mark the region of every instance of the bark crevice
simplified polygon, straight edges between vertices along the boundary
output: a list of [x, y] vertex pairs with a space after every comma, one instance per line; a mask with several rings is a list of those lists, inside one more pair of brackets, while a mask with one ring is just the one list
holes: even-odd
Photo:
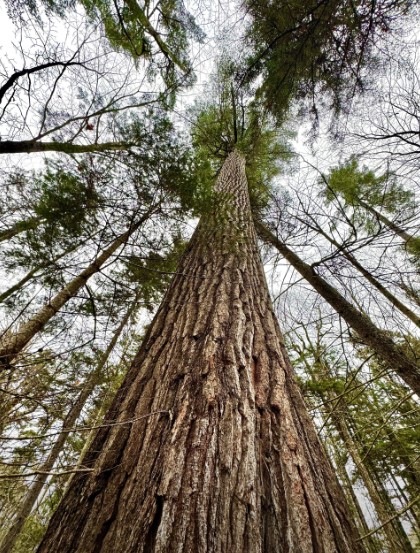
[[[100, 429], [83, 464], [94, 468], [94, 472], [77, 475], [73, 484], [53, 518], [38, 553], [105, 553], [122, 551], [122, 539], [125, 553], [308, 553], [318, 548], [319, 553], [358, 553], [364, 547], [358, 544], [342, 496], [299, 392], [269, 298], [251, 217], [243, 159], [235, 151], [228, 158], [219, 176], [215, 190], [231, 201], [228, 219], [224, 208], [202, 218], [159, 310], [106, 418], [110, 421], [135, 420], [129, 430], [121, 425]], [[113, 510], [115, 516], [105, 535], [97, 536]], [[171, 415], [139, 418], [156, 411], [165, 411]], [[77, 546], [68, 547], [75, 533], [82, 537]], [[97, 494], [93, 503], [86, 500], [86, 491]]]

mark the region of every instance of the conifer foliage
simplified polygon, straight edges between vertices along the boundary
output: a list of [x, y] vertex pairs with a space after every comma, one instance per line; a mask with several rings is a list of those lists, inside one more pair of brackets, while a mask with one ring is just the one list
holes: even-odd
[[[7, 46], [0, 62], [0, 532], [0, 553], [230, 553], [396, 553], [417, 551], [420, 543], [420, 479], [418, 422], [420, 382], [419, 232], [416, 93], [405, 86], [415, 81], [417, 57], [412, 32], [418, 6], [409, 0], [232, 1], [213, 4], [176, 0], [4, 0], [11, 26], [21, 39]], [[399, 149], [371, 148], [373, 123], [360, 120], [377, 95], [375, 118], [387, 104], [384, 144], [392, 143], [395, 120]], [[408, 151], [409, 169], [401, 166]]]

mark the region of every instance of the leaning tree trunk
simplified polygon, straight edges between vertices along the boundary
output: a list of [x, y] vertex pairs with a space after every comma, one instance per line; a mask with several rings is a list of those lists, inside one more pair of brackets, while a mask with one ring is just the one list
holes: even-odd
[[61, 259], [78, 248], [88, 240], [84, 240], [84, 241], [80, 243], [65, 250], [54, 258], [43, 263], [35, 267], [29, 271], [16, 283], [0, 294], [0, 303], [3, 302], [17, 291], [22, 289], [25, 284], [30, 281], [36, 276], [39, 278], [39, 271], [44, 269], [51, 268]]
[[407, 317], [415, 324], [420, 327], [420, 316], [402, 302], [382, 284], [348, 251], [331, 236], [321, 228], [316, 228], [316, 231], [337, 248], [337, 252], [343, 255], [368, 281], [372, 285], [396, 308]]
[[72, 429], [79, 418], [82, 411], [87, 401], [94, 391], [99, 381], [103, 375], [103, 370], [121, 334], [128, 322], [138, 302], [138, 296], [137, 294], [113, 335], [105, 351], [100, 357], [97, 365], [95, 369], [88, 377], [81, 391], [63, 421], [62, 429], [58, 435], [47, 457], [44, 462], [39, 468], [39, 474], [23, 499], [12, 523], [0, 544], [0, 553], [11, 553], [16, 542], [48, 478], [50, 472], [57, 461], [67, 441]]
[[[319, 395], [327, 416], [324, 421], [324, 426], [330, 418], [333, 425], [344, 445], [347, 452], [352, 459], [356, 469], [368, 493], [376, 512], [379, 523], [383, 525], [382, 531], [385, 541], [386, 549], [388, 553], [412, 552], [413, 550], [406, 534], [402, 536], [400, 530], [392, 523], [386, 523], [390, 516], [395, 514], [396, 509], [385, 504], [372, 478], [361, 453], [360, 448], [353, 438], [349, 425], [349, 412], [345, 397], [335, 400], [334, 395], [329, 389], [319, 391]], [[329, 380], [334, 377], [328, 363], [320, 357], [319, 350], [313, 347], [317, 364], [322, 367], [320, 373], [315, 372], [307, 359], [303, 358], [307, 373], [315, 382], [317, 378]], [[342, 470], [346, 472], [345, 465]], [[370, 531], [364, 531], [368, 535]]]
[[406, 231], [400, 227], [381, 213], [367, 203], [360, 199], [357, 199], [361, 207], [368, 211], [397, 235], [405, 241], [406, 245], [408, 245], [416, 240], [416, 237]]
[[44, 266], [37, 266], [26, 273], [26, 275], [20, 279], [17, 283], [11, 286], [6, 290], [0, 294], [0, 303], [2, 303], [17, 291], [23, 288], [24, 285], [35, 277], [35, 276]]
[[358, 335], [366, 345], [372, 348], [376, 355], [410, 387], [418, 394], [420, 394], [420, 367], [418, 363], [418, 359], [410, 358], [400, 346], [394, 343], [390, 337], [373, 323], [371, 319], [356, 308], [335, 288], [319, 275], [315, 271], [312, 267], [301, 259], [273, 234], [269, 228], [259, 221], [255, 221], [257, 229], [261, 239], [275, 247], [283, 256], [305, 279], [335, 310]]
[[210, 214], [204, 215], [178, 268], [171, 285], [137, 355], [107, 415], [108, 426], [100, 429], [83, 463], [93, 471], [75, 476], [71, 487], [55, 513], [38, 553], [99, 553], [112, 552], [137, 553], [324, 553], [361, 551], [338, 484], [316, 434], [293, 376], [269, 297], [251, 218], [243, 158], [234, 151], [226, 160], [215, 187], [219, 203]]
[[6, 241], [23, 232], [28, 230], [32, 230], [38, 227], [42, 222], [42, 218], [34, 216], [26, 220], [19, 221], [15, 223], [12, 227], [0, 231], [0, 242]]
[[[386, 507], [390, 514], [388, 525], [392, 525], [395, 531], [399, 536], [401, 547], [399, 551], [403, 551], [405, 553], [418, 553], [418, 544], [412, 544], [411, 541], [414, 536], [410, 539], [402, 523], [401, 519], [400, 510], [396, 509], [391, 497], [390, 491], [385, 484], [384, 480], [377, 475], [375, 468], [371, 462], [367, 460], [366, 466], [369, 471], [384, 505]], [[413, 531], [418, 535], [418, 525], [413, 525], [410, 530]], [[410, 501], [408, 499], [403, 507], [403, 508], [410, 505]], [[404, 511], [406, 516], [410, 514], [411, 509], [409, 509]], [[393, 476], [390, 472], [391, 480]], [[416, 502], [412, 505], [415, 506]]]
[[108, 260], [150, 216], [154, 209], [154, 207], [145, 213], [136, 223], [131, 225], [127, 231], [119, 236], [86, 268], [76, 277], [68, 283], [45, 305], [30, 319], [24, 323], [13, 333], [7, 333], [0, 342], [0, 368], [7, 368], [23, 349], [34, 337], [69, 300], [76, 295], [79, 290], [83, 288], [90, 277], [98, 272]]
[[[413, 550], [406, 534], [402, 537], [392, 522], [387, 524], [385, 523], [391, 516], [395, 514], [396, 510], [392, 503], [386, 507], [380, 494], [363, 460], [358, 447], [350, 433], [346, 421], [346, 409], [342, 401], [333, 406], [329, 411], [333, 423], [345, 445], [368, 492], [370, 498], [374, 507], [380, 524], [384, 524], [382, 531], [386, 541], [387, 546], [386, 550], [390, 553], [399, 553], [403, 551], [407, 553], [414, 551]], [[338, 409], [339, 405], [342, 409]]]
[[9, 528], [0, 544], [0, 553], [11, 553], [16, 542], [19, 537], [28, 518], [49, 475], [49, 473], [55, 464], [69, 436], [68, 430], [74, 426], [87, 400], [93, 389], [89, 381], [82, 391], [81, 391], [64, 420], [62, 428], [47, 457], [43, 464], [39, 468], [39, 473], [23, 499]]
[[[386, 549], [387, 553], [413, 552], [406, 533], [403, 538], [392, 522], [387, 525], [386, 521], [396, 512], [396, 508], [389, 509], [389, 505], [385, 505], [365, 463], [358, 445], [353, 438], [349, 425], [349, 412], [345, 397], [335, 400], [334, 395], [329, 389], [318, 391], [318, 393], [327, 415], [324, 421], [324, 426], [331, 418], [332, 424], [343, 443], [346, 451], [352, 459], [356, 469], [369, 495], [371, 501], [375, 509], [378, 520], [382, 526], [382, 533], [385, 540]], [[318, 348], [313, 347], [317, 363], [321, 368], [321, 372], [317, 374], [307, 359], [303, 356], [304, 363], [308, 374], [312, 380], [334, 378], [328, 363], [320, 357]], [[369, 536], [369, 531], [365, 528], [364, 534]], [[347, 473], [345, 465], [342, 470]]]

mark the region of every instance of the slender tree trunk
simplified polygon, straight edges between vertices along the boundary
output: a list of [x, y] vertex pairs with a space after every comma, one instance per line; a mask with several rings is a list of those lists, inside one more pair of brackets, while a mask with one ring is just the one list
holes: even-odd
[[[390, 477], [398, 491], [399, 497], [407, 504], [417, 496], [420, 490], [419, 456], [417, 451], [411, 451], [404, 446], [404, 442], [401, 441], [401, 437], [396, 433], [394, 427], [387, 423], [379, 413], [378, 416], [378, 423], [382, 426], [383, 432], [395, 446], [399, 452], [398, 456], [397, 467], [401, 468], [401, 464], [404, 468], [404, 477], [406, 488], [401, 487], [401, 482], [395, 477], [394, 472], [395, 468], [387, 460], [386, 464], [382, 463], [384, 472], [390, 475]], [[406, 513], [413, 518], [413, 528], [418, 534], [420, 530], [418, 512], [418, 502], [412, 506], [412, 508]], [[367, 464], [370, 471], [374, 476], [375, 481], [381, 483], [382, 479], [377, 473], [376, 467], [368, 459]], [[412, 403], [413, 409], [418, 409], [417, 403], [408, 400], [406, 404]], [[381, 440], [381, 435], [376, 437]]]
[[[368, 493], [376, 512], [378, 520], [381, 525], [385, 523], [395, 512], [395, 508], [388, 503], [384, 504], [382, 497], [375, 484], [363, 459], [358, 445], [354, 440], [348, 424], [349, 414], [345, 398], [343, 397], [335, 401], [329, 390], [324, 391], [320, 391], [319, 395], [328, 417], [325, 422], [330, 419], [346, 449], [353, 461], [358, 473], [362, 480]], [[401, 536], [400, 529], [395, 527], [394, 521], [383, 526], [382, 531], [386, 544], [386, 551], [389, 553], [399, 553], [403, 551], [411, 552], [410, 543], [406, 535]], [[330, 367], [323, 357], [319, 342], [315, 345], [310, 342], [312, 351], [316, 360], [314, 366], [321, 367], [321, 375], [316, 371], [303, 354], [302, 356], [308, 375], [315, 381], [319, 378], [332, 378]]]
[[374, 277], [368, 270], [363, 267], [351, 253], [347, 251], [330, 236], [318, 227], [317, 231], [333, 245], [334, 245], [337, 249], [372, 285], [385, 297], [389, 300], [391, 304], [418, 326], [420, 327], [420, 317], [403, 303]]
[[[414, 498], [417, 492], [420, 491], [420, 464], [419, 451], [413, 450], [404, 443], [404, 439], [397, 433], [395, 427], [385, 420], [382, 414], [379, 414], [378, 423], [383, 426], [383, 431], [389, 438], [396, 447], [399, 452], [398, 457], [405, 470], [404, 478], [408, 484], [415, 488], [416, 492], [411, 497], [407, 499], [407, 503]], [[400, 389], [399, 399], [404, 399], [404, 404], [416, 413], [418, 410], [418, 402], [412, 398], [408, 399], [408, 400], [404, 398], [404, 391]], [[392, 385], [398, 384], [392, 378]], [[418, 509], [417, 505], [413, 508]], [[388, 471], [392, 474], [392, 470]], [[400, 492], [402, 493], [401, 487]]]
[[[28, 219], [16, 222], [13, 226], [7, 229], [0, 231], [0, 242], [4, 241], [9, 240], [15, 236], [27, 230], [32, 230], [36, 228], [40, 225], [42, 221], [42, 217], [32, 217]], [[2, 143], [0, 140], [0, 144]]]
[[[353, 515], [358, 521], [359, 532], [364, 535], [368, 533], [370, 529], [366, 521], [366, 519], [357, 496], [353, 488], [353, 485], [346, 469], [340, 459], [340, 452], [337, 444], [334, 439], [332, 446], [335, 452], [336, 467], [337, 475], [340, 481], [348, 503]], [[378, 544], [373, 536], [368, 536], [364, 542], [365, 547], [367, 552], [372, 553], [382, 553], [378, 548]]]
[[65, 430], [73, 427], [79, 416], [92, 390], [90, 381], [79, 395], [63, 422], [62, 432], [54, 443], [48, 456], [44, 463], [39, 467], [39, 471], [43, 473], [38, 475], [32, 486], [24, 497], [11, 526], [7, 532], [0, 546], [0, 553], [11, 553], [13, 547], [21, 532], [26, 521], [29, 516], [44, 485], [48, 477], [48, 472], [50, 472], [57, 460], [67, 440], [69, 433]]
[[[383, 497], [377, 488], [374, 482], [371, 478], [369, 471], [365, 465], [358, 448], [351, 435], [345, 421], [345, 417], [342, 416], [342, 411], [339, 413], [332, 408], [330, 412], [332, 421], [338, 432], [355, 464], [358, 472], [367, 490], [376, 512], [380, 524], [385, 523], [395, 512], [395, 507], [390, 503], [384, 504]], [[400, 553], [403, 551], [407, 553], [413, 551], [406, 535], [404, 537], [400, 536], [400, 532], [394, 527], [394, 521], [387, 524], [381, 529], [386, 539], [388, 553]], [[345, 411], [346, 407], [341, 402], [340, 407], [341, 405]]]
[[37, 274], [40, 270], [50, 267], [56, 263], [61, 259], [78, 248], [82, 244], [78, 244], [77, 247], [73, 246], [67, 249], [53, 259], [35, 267], [29, 271], [25, 276], [16, 283], [0, 294], [0, 303], [4, 302], [5, 300], [19, 290]]
[[[412, 535], [416, 537], [418, 543], [420, 546], [420, 529], [418, 507], [418, 501], [412, 505], [412, 506], [406, 513], [407, 517], [409, 518], [412, 530]], [[392, 472], [391, 469], [390, 473], [394, 488], [398, 491], [399, 497], [403, 499], [405, 504], [406, 505], [412, 502], [417, 496], [414, 494], [407, 493], [407, 489], [403, 488], [400, 481], [398, 479]]]
[[[397, 510], [390, 497], [390, 490], [386, 487], [382, 478], [378, 475], [375, 467], [367, 459], [367, 463], [365, 460], [365, 468], [369, 473], [377, 491], [378, 496], [379, 496], [384, 507], [384, 511], [389, 513], [388, 519], [396, 514]], [[392, 527], [397, 537], [399, 535], [400, 547], [399, 551], [410, 553], [415, 551], [405, 531], [401, 522], [400, 517], [396, 517], [382, 529], [384, 532], [387, 527]], [[407, 498], [406, 503], [410, 502]], [[392, 475], [392, 471], [388, 472]]]
[[68, 154], [91, 153], [109, 151], [120, 151], [129, 149], [132, 145], [122, 142], [115, 142], [91, 144], [75, 144], [68, 142], [44, 142], [36, 140], [14, 141], [9, 141], [0, 141], [0, 154], [29, 153], [35, 153], [51, 151], [59, 152]]
[[27, 272], [25, 276], [21, 278], [18, 282], [10, 287], [2, 293], [0, 295], [0, 303], [4, 302], [8, 298], [12, 295], [19, 290], [37, 274], [37, 272], [43, 268], [43, 266], [39, 266], [34, 268]]
[[[390, 490], [384, 486], [384, 474], [388, 475], [389, 479], [393, 482], [398, 491], [399, 498], [402, 503], [409, 504], [417, 495], [419, 491], [419, 484], [418, 459], [414, 452], [414, 459], [402, 452], [392, 465], [388, 460], [381, 462], [381, 472], [378, 472], [378, 468], [372, 461], [369, 455], [369, 451], [359, 449], [363, 463], [370, 476], [370, 478], [383, 502], [385, 511], [388, 510], [393, 514], [397, 511], [390, 498]], [[382, 437], [386, 436], [399, 450], [403, 450], [400, 439], [394, 431], [393, 427], [388, 425], [379, 412], [377, 412], [378, 423], [382, 428], [383, 432]], [[403, 551], [411, 551], [410, 547], [412, 547], [410, 540], [398, 516], [390, 522], [400, 537], [403, 543], [406, 541], [408, 545], [403, 547]], [[401, 469], [401, 464], [405, 467], [411, 467], [412, 472], [405, 471], [406, 476], [403, 479], [410, 479], [411, 489], [411, 493], [407, 494], [407, 488], [403, 489], [401, 486], [401, 478], [395, 478], [395, 470]], [[419, 530], [419, 521], [416, 514], [417, 504], [416, 502], [405, 514], [412, 518], [411, 523], [414, 531], [418, 536]], [[357, 424], [348, 411], [346, 417], [348, 425], [349, 432], [357, 431]], [[375, 439], [381, 439], [380, 434]]]
[[378, 211], [367, 203], [360, 199], [357, 199], [361, 207], [368, 211], [372, 214], [380, 221], [384, 224], [391, 230], [404, 240], [407, 245], [410, 241], [415, 241], [416, 237], [407, 232]]
[[399, 286], [404, 292], [407, 297], [412, 301], [416, 303], [416, 305], [420, 307], [420, 290], [416, 289], [413, 285], [409, 285], [401, 280], [400, 281]]
[[110, 246], [76, 277], [54, 296], [50, 302], [40, 309], [40, 311], [29, 320], [21, 325], [14, 334], [6, 334], [0, 343], [0, 366], [7, 367], [33, 338], [66, 303], [67, 301], [76, 295], [79, 290], [83, 287], [91, 276], [98, 272], [105, 263], [115, 252], [120, 246], [124, 244], [133, 233], [150, 217], [153, 208], [144, 215], [124, 233], [114, 240]]
[[407, 356], [403, 349], [392, 341], [385, 332], [376, 327], [370, 318], [360, 312], [349, 302], [331, 285], [315, 272], [313, 268], [302, 260], [282, 242], [264, 225], [256, 220], [256, 227], [261, 238], [276, 248], [285, 258], [337, 312], [360, 337], [366, 345], [370, 346], [377, 356], [385, 362], [389, 368], [397, 373], [416, 393], [420, 395], [420, 368], [417, 361]]
[[339, 486], [319, 441], [295, 381], [269, 297], [251, 218], [243, 158], [234, 151], [226, 160], [216, 184], [220, 205], [202, 218], [169, 289], [106, 419], [112, 424], [100, 429], [83, 463], [94, 471], [76, 475], [70, 488], [56, 512], [38, 553], [99, 553], [123, 551], [127, 553], [334, 553], [355, 553], [364, 549], [358, 542]]
[[[85, 437], [85, 441], [76, 464], [76, 469], [81, 467], [83, 463], [83, 460], [93, 441], [97, 432], [96, 428], [105, 415], [111, 399], [114, 394], [112, 388], [111, 391], [108, 385], [103, 385], [98, 395], [96, 402], [100, 406], [92, 422], [90, 422], [91, 429]], [[135, 299], [120, 325], [114, 337], [109, 345], [107, 350], [104, 355], [108, 359], [110, 352], [114, 348], [121, 333], [127, 324], [131, 316], [134, 312], [137, 306], [139, 300], [140, 294], [137, 292]], [[65, 487], [65, 491], [68, 490], [76, 473], [70, 475]]]
[[104, 368], [120, 336], [135, 308], [138, 301], [138, 295], [130, 306], [130, 307], [117, 328], [107, 348], [101, 357], [95, 370], [88, 378], [82, 390], [63, 422], [62, 431], [58, 436], [46, 460], [39, 468], [40, 473], [24, 498], [14, 519], [12, 524], [0, 545], [0, 553], [11, 553], [16, 542], [37, 500], [48, 477], [48, 473], [52, 470], [69, 436], [69, 429], [73, 428], [79, 417], [87, 401], [93, 392], [102, 374]]

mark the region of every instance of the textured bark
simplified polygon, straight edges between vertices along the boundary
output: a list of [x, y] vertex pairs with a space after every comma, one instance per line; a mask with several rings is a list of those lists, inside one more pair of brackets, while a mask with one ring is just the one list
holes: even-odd
[[21, 325], [14, 334], [6, 334], [0, 343], [0, 366], [7, 367], [33, 338], [48, 322], [86, 283], [91, 276], [98, 272], [105, 263], [115, 252], [119, 247], [125, 243], [128, 239], [150, 216], [153, 209], [151, 209], [134, 224], [124, 233], [115, 239], [110, 246], [76, 277], [72, 280], [45, 305], [29, 320]]
[[132, 145], [122, 142], [97, 143], [93, 144], [74, 144], [70, 142], [44, 142], [36, 140], [14, 141], [0, 141], [0, 154], [31, 153], [35, 153], [51, 151], [59, 152], [68, 154], [91, 153], [109, 151], [119, 151], [129, 149]]
[[417, 359], [411, 359], [400, 346], [394, 343], [385, 332], [376, 327], [369, 317], [359, 311], [332, 286], [314, 271], [312, 267], [302, 260], [282, 242], [261, 222], [255, 221], [260, 238], [275, 247], [284, 257], [290, 263], [337, 312], [346, 322], [375, 353], [381, 359], [385, 362], [389, 369], [396, 372], [416, 393], [420, 395], [420, 368]]
[[99, 431], [84, 461], [94, 472], [75, 475], [72, 485], [55, 514], [38, 553], [262, 553], [359, 552], [363, 546], [355, 541], [354, 530], [338, 483], [321, 446], [294, 379], [268, 293], [251, 217], [243, 159], [234, 151], [226, 160], [216, 184], [220, 205], [202, 218], [144, 341], [107, 415], [108, 426]]
[[40, 473], [24, 498], [9, 529], [5, 535], [0, 545], [0, 553], [11, 553], [16, 542], [48, 478], [48, 473], [54, 466], [69, 436], [68, 430], [74, 427], [87, 401], [93, 392], [102, 374], [106, 363], [138, 302], [137, 296], [114, 333], [108, 346], [99, 361], [93, 373], [89, 376], [76, 400], [64, 420], [61, 431], [52, 447], [50, 452], [45, 461], [39, 468]]

